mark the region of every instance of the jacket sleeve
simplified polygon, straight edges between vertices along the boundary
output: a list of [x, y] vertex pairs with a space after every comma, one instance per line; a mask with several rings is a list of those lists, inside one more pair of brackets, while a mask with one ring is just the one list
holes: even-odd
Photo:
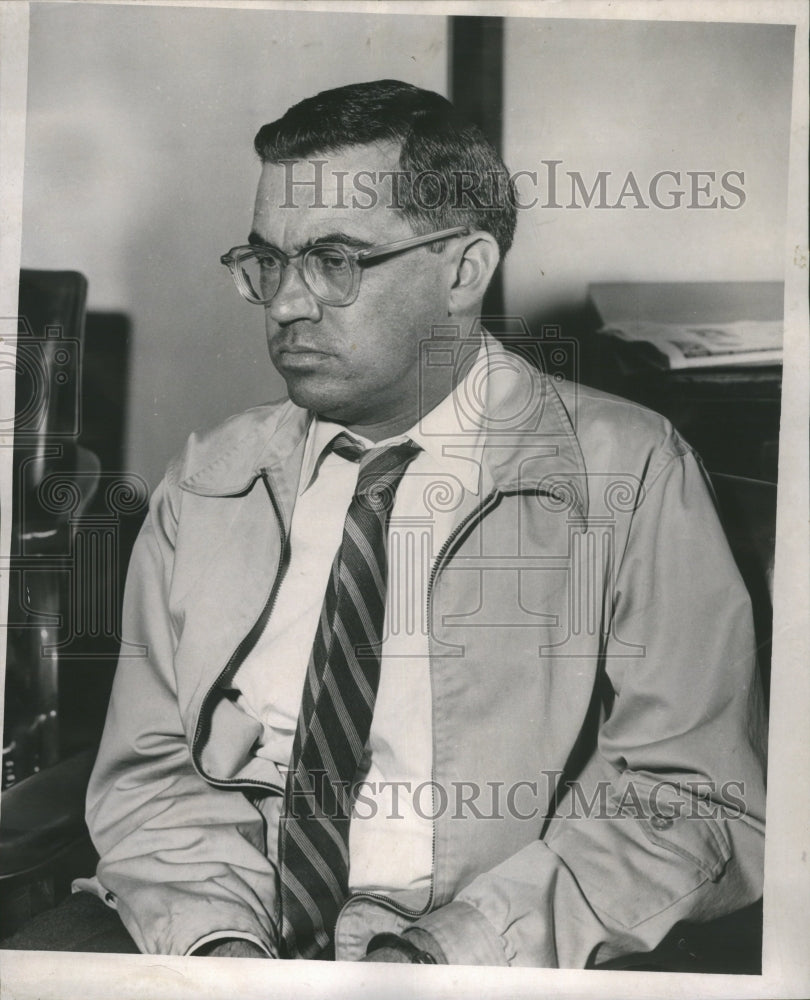
[[575, 968], [654, 948], [678, 920], [708, 920], [757, 900], [762, 894], [764, 835], [764, 714], [749, 599], [730, 552], [697, 459], [688, 451], [665, 464], [634, 513], [617, 573], [603, 664], [612, 704], [602, 715], [595, 752], [560, 800], [544, 836], [466, 886], [452, 902], [421, 919], [416, 925], [433, 935], [451, 963]]
[[114, 906], [142, 952], [184, 955], [215, 936], [244, 937], [274, 955], [276, 933], [273, 917], [276, 897], [275, 870], [264, 854], [264, 822], [261, 815], [241, 792], [218, 789], [208, 784], [195, 770], [179, 712], [173, 662], [178, 624], [170, 616], [168, 595], [172, 572], [179, 498], [171, 470], [152, 498], [150, 511], [132, 553], [125, 594], [122, 633], [124, 641], [98, 757], [88, 790], [87, 822], [100, 859], [96, 875], [107, 903]]

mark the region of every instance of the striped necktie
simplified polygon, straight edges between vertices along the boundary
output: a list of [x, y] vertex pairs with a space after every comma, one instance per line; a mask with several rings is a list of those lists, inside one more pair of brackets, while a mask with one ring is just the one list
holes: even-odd
[[351, 790], [368, 739], [379, 680], [387, 578], [386, 536], [390, 514], [401, 477], [420, 449], [411, 441], [365, 452], [346, 435], [340, 433], [331, 446], [338, 455], [361, 463], [355, 491], [346, 516], [341, 545], [333, 562], [306, 675], [285, 792], [285, 806], [279, 837], [282, 953], [289, 957], [314, 958], [330, 946], [339, 909], [348, 897], [349, 850], [348, 845], [352, 799]]

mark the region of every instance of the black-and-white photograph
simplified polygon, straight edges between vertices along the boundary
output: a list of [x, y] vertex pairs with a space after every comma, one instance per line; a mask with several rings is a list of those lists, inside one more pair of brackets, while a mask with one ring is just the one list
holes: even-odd
[[[0, 938], [8, 997], [152, 997], [176, 994], [264, 997], [342, 992], [572, 995], [558, 970], [579, 970], [577, 996], [664, 995], [691, 973], [701, 996], [802, 996], [795, 929], [808, 904], [807, 743], [795, 729], [807, 713], [807, 325], [806, 148], [807, 13], [800, 4], [561, 4], [32, 2], [4, 11], [3, 297], [0, 324], [0, 575], [5, 659], [0, 817]], [[390, 963], [435, 967], [391, 977]]]

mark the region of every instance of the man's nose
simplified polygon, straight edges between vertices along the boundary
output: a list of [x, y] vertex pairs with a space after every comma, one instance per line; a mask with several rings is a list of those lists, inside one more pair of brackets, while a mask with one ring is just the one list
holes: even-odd
[[298, 268], [291, 264], [285, 267], [279, 288], [272, 300], [264, 308], [274, 322], [283, 325], [302, 319], [316, 321], [321, 318], [321, 305], [307, 286]]

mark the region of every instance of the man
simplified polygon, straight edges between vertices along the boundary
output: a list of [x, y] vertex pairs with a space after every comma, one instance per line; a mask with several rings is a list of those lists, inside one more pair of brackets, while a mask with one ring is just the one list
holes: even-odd
[[88, 823], [101, 858], [92, 888], [115, 909], [143, 952], [578, 967], [653, 948], [679, 919], [712, 919], [760, 897], [763, 847], [762, 718], [748, 599], [728, 551], [696, 456], [660, 416], [584, 387], [555, 383], [500, 345], [477, 323], [486, 287], [512, 240], [516, 211], [506, 169], [489, 144], [439, 96], [399, 82], [381, 81], [329, 91], [301, 103], [257, 134], [263, 167], [249, 241], [223, 257], [244, 297], [264, 310], [269, 352], [289, 391], [289, 403], [258, 407], [191, 439], [157, 490], [131, 562], [125, 604], [125, 639], [143, 646], [143, 657], [121, 660], [88, 800]]

